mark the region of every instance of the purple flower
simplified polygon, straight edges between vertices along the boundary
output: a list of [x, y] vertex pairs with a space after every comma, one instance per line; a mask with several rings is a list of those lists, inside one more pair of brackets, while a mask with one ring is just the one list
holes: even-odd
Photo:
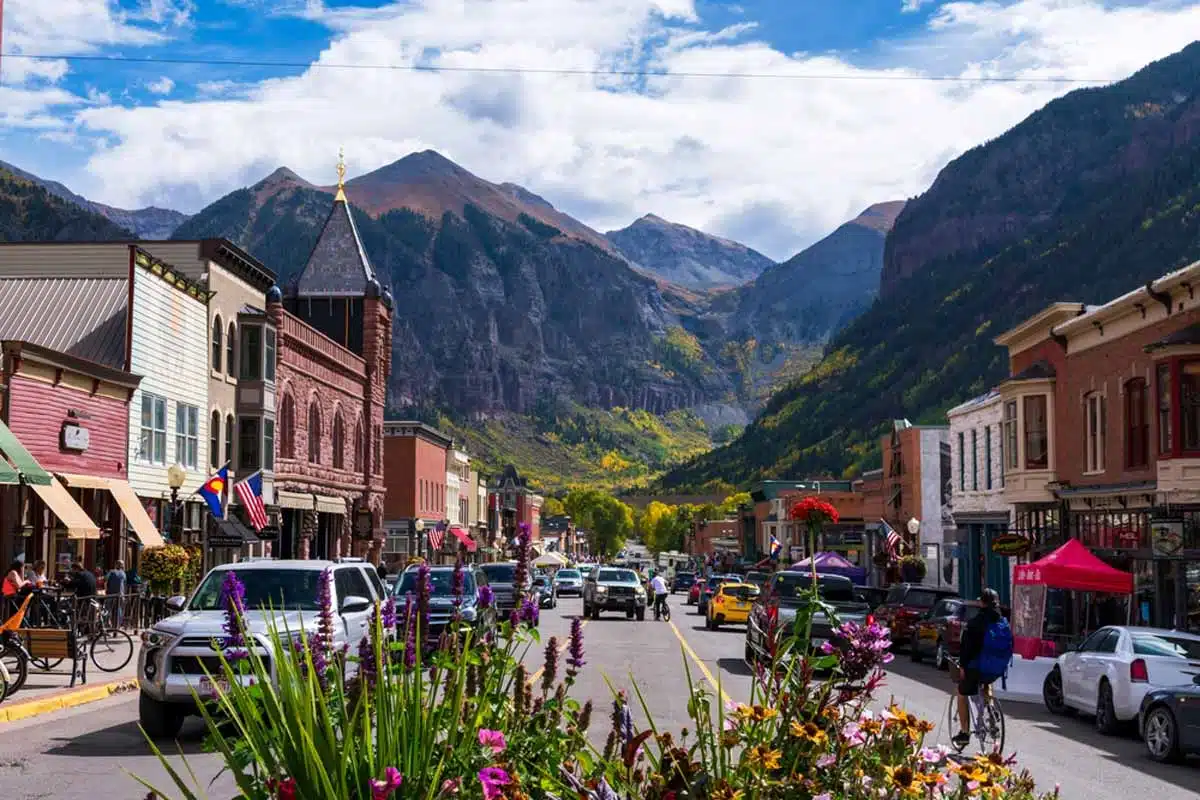
[[544, 661], [542, 683], [543, 692], [548, 692], [553, 686], [557, 677], [559, 654], [558, 641], [556, 637], [551, 636], [546, 645], [544, 652]]
[[571, 625], [568, 649], [569, 656], [566, 661], [568, 668], [568, 675], [572, 676], [578, 672], [586, 662], [584, 660], [583, 625], [581, 617], [573, 617]]
[[417, 588], [416, 603], [422, 641], [426, 638], [429, 627], [431, 586], [431, 571], [428, 563], [422, 562], [417, 571]]
[[224, 579], [220, 593], [220, 604], [224, 609], [226, 617], [223, 628], [226, 634], [223, 644], [227, 660], [234, 662], [248, 657], [249, 653], [245, 646], [243, 627], [245, 588], [234, 570], [229, 570]]
[[370, 783], [373, 800], [384, 800], [389, 797], [399, 788], [403, 781], [403, 778], [399, 770], [394, 767], [387, 767], [385, 771], [383, 779], [371, 779]]
[[511, 784], [511, 776], [504, 770], [497, 767], [488, 767], [479, 771], [478, 776], [482, 785], [485, 800], [498, 800], [503, 794], [503, 787]]
[[374, 638], [374, 627], [371, 632], [360, 640], [358, 649], [359, 675], [368, 686], [374, 686], [377, 676], [376, 652]]
[[394, 595], [389, 594], [382, 608], [382, 623], [384, 628], [390, 631], [396, 629], [397, 625], [397, 609]]
[[323, 688], [327, 688], [328, 678], [329, 658], [333, 650], [335, 624], [332, 597], [332, 585], [333, 581], [332, 568], [325, 568], [318, 581], [317, 593], [318, 615], [318, 626], [316, 634], [309, 642], [311, 656], [318, 680]]
[[480, 587], [478, 591], [478, 605], [481, 610], [489, 608], [494, 604], [495, 598], [494, 592], [491, 587], [486, 585]]
[[823, 648], [823, 652], [831, 652], [835, 649], [839, 650], [838, 657], [840, 672], [854, 682], [863, 679], [891, 661], [893, 657], [888, 650], [890, 646], [890, 630], [874, 622], [869, 625], [862, 625], [848, 620], [837, 629], [837, 637], [840, 641], [840, 647]]
[[417, 625], [415, 621], [415, 612], [413, 596], [410, 591], [406, 596], [406, 604], [404, 614], [405, 635], [404, 658], [404, 667], [409, 670], [415, 668], [417, 661]]
[[493, 754], [498, 754], [506, 749], [506, 742], [505, 737], [502, 731], [486, 729], [480, 729], [478, 732], [478, 737], [480, 744], [492, 750]]
[[463, 602], [464, 586], [463, 562], [460, 556], [456, 561], [452, 575], [452, 587], [453, 602], [456, 609], [460, 608]]

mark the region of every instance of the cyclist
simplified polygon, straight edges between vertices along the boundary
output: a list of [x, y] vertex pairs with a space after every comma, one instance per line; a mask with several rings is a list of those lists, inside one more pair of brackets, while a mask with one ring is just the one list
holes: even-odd
[[993, 682], [1005, 675], [1013, 655], [1014, 640], [1007, 621], [1000, 613], [998, 594], [988, 587], [981, 594], [980, 600], [984, 606], [981, 612], [969, 621], [962, 636], [959, 661], [961, 665], [957, 690], [957, 700], [960, 731], [952, 739], [955, 746], [961, 749], [967, 746], [971, 740], [969, 698], [979, 695], [981, 688], [990, 696]]
[[650, 583], [650, 587], [654, 594], [654, 611], [656, 618], [660, 616], [665, 608], [666, 603], [669, 592], [669, 588], [664, 578], [659, 574], [653, 574]]

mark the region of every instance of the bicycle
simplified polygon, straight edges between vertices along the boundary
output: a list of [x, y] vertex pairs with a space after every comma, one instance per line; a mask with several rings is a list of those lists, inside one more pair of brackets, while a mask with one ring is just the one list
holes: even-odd
[[[969, 713], [972, 732], [979, 743], [981, 754], [1002, 753], [1006, 737], [1005, 718], [999, 701], [995, 696], [991, 685], [981, 686], [979, 693], [969, 698]], [[958, 696], [956, 692], [950, 695], [947, 713], [947, 730], [958, 730]], [[947, 658], [951, 675], [958, 676], [956, 680], [961, 679], [962, 669], [959, 659]], [[968, 745], [959, 746], [952, 743], [954, 750], [961, 755]]]
[[660, 604], [656, 599], [654, 607], [654, 616], [655, 620], [661, 619], [668, 622], [670, 621], [671, 617], [670, 609], [667, 596], [663, 596], [661, 603], [661, 612], [660, 609]]

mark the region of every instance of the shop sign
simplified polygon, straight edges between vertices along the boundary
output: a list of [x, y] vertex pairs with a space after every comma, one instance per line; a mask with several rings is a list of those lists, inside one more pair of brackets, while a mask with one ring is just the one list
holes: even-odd
[[993, 554], [1010, 557], [1023, 555], [1029, 551], [1031, 546], [1029, 539], [1019, 534], [1003, 534], [992, 539], [991, 550]]
[[1168, 557], [1177, 555], [1183, 547], [1183, 520], [1178, 518], [1157, 519], [1151, 522], [1151, 533], [1152, 547], [1154, 555]]
[[840, 531], [827, 531], [822, 534], [824, 543], [826, 547], [843, 547], [862, 546], [864, 539], [864, 532], [861, 530], [844, 530]]
[[207, 543], [210, 548], [241, 548], [244, 543], [242, 536], [220, 533], [210, 533], [207, 538]]
[[272, 525], [268, 525], [256, 534], [259, 539], [263, 541], [274, 541], [279, 538], [280, 530], [278, 526]]
[[90, 437], [88, 429], [72, 424], [65, 424], [62, 429], [62, 445], [63, 449], [81, 452], [85, 451], [89, 448]]

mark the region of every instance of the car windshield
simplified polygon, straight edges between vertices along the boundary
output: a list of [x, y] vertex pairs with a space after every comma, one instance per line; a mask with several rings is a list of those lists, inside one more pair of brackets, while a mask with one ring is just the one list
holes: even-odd
[[550, 585], [550, 581], [547, 577], [543, 576], [538, 576], [533, 580], [534, 585], [540, 587], [545, 587]]
[[912, 607], [929, 609], [937, 602], [945, 596], [932, 590], [916, 589], [912, 589], [904, 596], [903, 605]]
[[490, 583], [513, 583], [515, 576], [515, 565], [511, 564], [485, 564], [481, 568], [487, 576]]
[[749, 583], [761, 586], [766, 583], [768, 576], [766, 573], [757, 571], [751, 571], [746, 574], [745, 579], [746, 583]]
[[1161, 634], [1136, 633], [1132, 635], [1134, 653], [1140, 655], [1176, 657], [1182, 659], [1195, 660], [1200, 658], [1200, 640]]
[[598, 574], [597, 581], [603, 583], [638, 583], [639, 581], [637, 574], [629, 570], [623, 570], [601, 569]]
[[[453, 570], [447, 569], [435, 570], [430, 571], [431, 596], [453, 596]], [[406, 571], [397, 585], [395, 593], [401, 596], [411, 593], [417, 594], [417, 570], [411, 569]], [[473, 596], [475, 591], [475, 580], [469, 571], [464, 570], [462, 574], [463, 582], [463, 594], [467, 596]]]
[[[811, 588], [812, 580], [811, 576], [798, 573], [776, 575], [772, 589], [783, 603], [800, 603]], [[830, 602], [854, 602], [853, 584], [847, 579], [828, 576], [818, 576], [818, 589], [821, 599]]]
[[577, 570], [567, 569], [565, 570], [560, 570], [556, 575], [557, 578], [562, 579], [581, 579], [581, 573]]
[[[318, 585], [323, 573], [315, 569], [246, 569], [238, 571], [238, 578], [245, 588], [244, 607], [248, 609], [313, 611], [318, 609]], [[213, 611], [224, 610], [222, 586], [230, 570], [214, 570], [208, 574], [192, 598], [188, 608], [197, 611]]]

